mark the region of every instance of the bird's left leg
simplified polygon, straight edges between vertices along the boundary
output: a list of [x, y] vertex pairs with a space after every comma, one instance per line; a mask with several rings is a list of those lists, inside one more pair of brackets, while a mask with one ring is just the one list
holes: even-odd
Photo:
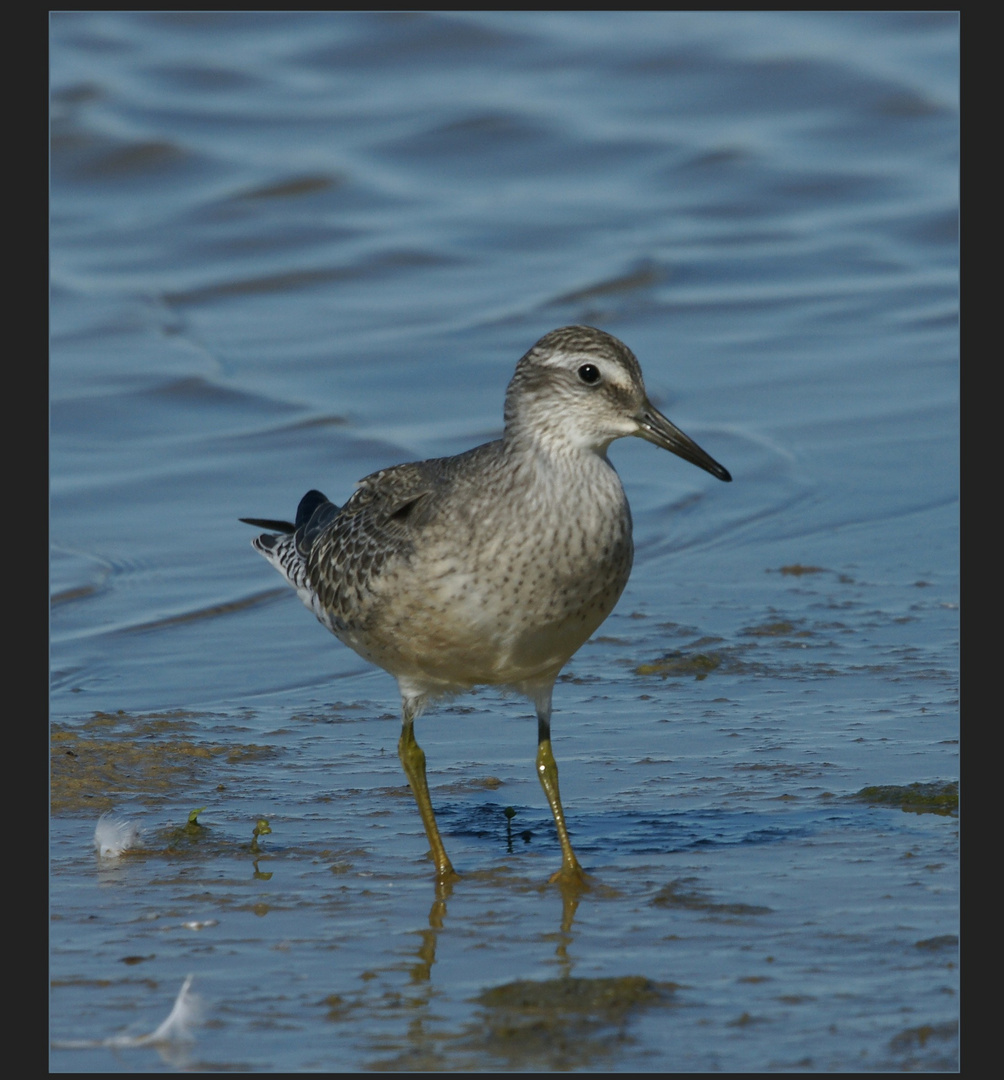
[[551, 693], [550, 688], [536, 700], [538, 725], [538, 747], [536, 766], [539, 778], [553, 814], [562, 851], [562, 866], [549, 880], [584, 888], [588, 887], [585, 875], [572, 848], [559, 795], [557, 766], [552, 751], [550, 737]]

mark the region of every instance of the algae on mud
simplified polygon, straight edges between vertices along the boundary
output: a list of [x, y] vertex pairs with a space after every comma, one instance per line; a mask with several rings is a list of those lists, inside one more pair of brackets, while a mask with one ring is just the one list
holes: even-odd
[[[199, 730], [198, 722], [205, 714], [180, 711], [167, 713], [131, 714], [121, 711], [113, 714], [98, 711], [81, 724], [53, 723], [50, 728], [50, 810], [53, 815], [95, 814], [115, 808], [124, 797], [157, 806], [168, 797], [220, 788], [220, 769], [239, 768], [245, 762], [270, 758], [277, 753], [273, 748], [256, 744], [214, 743], [201, 739], [183, 737]], [[196, 832], [200, 827], [197, 821], [190, 823]]]
[[[562, 977], [545, 980], [519, 980], [486, 989], [471, 1000], [479, 1006], [473, 1019], [456, 1032], [435, 1031], [419, 1023], [408, 1032], [413, 1045], [395, 1057], [371, 1063], [369, 1068], [382, 1071], [455, 1070], [481, 1071], [492, 1064], [507, 1070], [532, 1071], [566, 1071], [572, 1069], [587, 1069], [611, 1059], [633, 1041], [629, 1028], [631, 1019], [647, 1009], [673, 1007], [677, 984], [631, 975], [615, 977]], [[347, 1014], [344, 1000], [329, 1001], [329, 1019], [341, 1019]]]
[[729, 903], [716, 902], [710, 899], [703, 893], [689, 886], [694, 879], [678, 879], [669, 883], [661, 889], [651, 901], [654, 906], [676, 908], [705, 912], [710, 915], [729, 916], [747, 916], [769, 914], [771, 910], [768, 906], [746, 904], [741, 902]]
[[959, 785], [957, 781], [924, 783], [917, 782], [907, 785], [886, 785], [868, 786], [859, 790], [852, 798], [875, 805], [885, 805], [898, 807], [905, 812], [920, 813], [934, 813], [942, 815], [957, 814], [959, 809]]
[[639, 675], [649, 675], [654, 674], [680, 677], [692, 675], [699, 681], [705, 679], [710, 672], [721, 666], [722, 658], [720, 654], [697, 653], [689, 655], [676, 650], [653, 662], [639, 665], [634, 672]]
[[510, 1068], [564, 1069], [586, 1067], [609, 1056], [630, 1037], [627, 1028], [630, 1018], [641, 1010], [670, 1005], [676, 984], [658, 983], [641, 976], [600, 977], [592, 978], [570, 976], [541, 981], [519, 980], [485, 990], [474, 999], [478, 1003], [482, 1030], [467, 1039]]

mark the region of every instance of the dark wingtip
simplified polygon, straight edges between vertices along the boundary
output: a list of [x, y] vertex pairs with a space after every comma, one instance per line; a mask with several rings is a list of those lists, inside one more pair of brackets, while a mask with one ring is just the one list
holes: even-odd
[[303, 496], [298, 506], [295, 521], [295, 529], [308, 523], [317, 507], [329, 502], [325, 495], [313, 488]]

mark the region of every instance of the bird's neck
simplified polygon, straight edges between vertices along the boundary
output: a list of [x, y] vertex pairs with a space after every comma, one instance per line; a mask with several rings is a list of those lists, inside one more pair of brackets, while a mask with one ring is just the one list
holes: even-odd
[[507, 426], [503, 440], [504, 452], [515, 457], [536, 461], [540, 467], [558, 470], [576, 470], [589, 469], [601, 465], [611, 468], [607, 455], [607, 449], [612, 439], [598, 444], [594, 439], [578, 438], [575, 433], [556, 425], [535, 426], [531, 429], [514, 425]]

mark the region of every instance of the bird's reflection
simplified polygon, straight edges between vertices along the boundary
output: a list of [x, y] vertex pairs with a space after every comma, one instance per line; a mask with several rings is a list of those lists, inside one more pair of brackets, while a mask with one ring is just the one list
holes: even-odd
[[435, 959], [438, 936], [443, 927], [446, 910], [446, 903], [453, 891], [453, 880], [437, 880], [435, 884], [435, 896], [428, 916], [429, 928], [419, 931], [421, 942], [417, 955], [419, 962], [411, 967], [411, 981], [415, 983], [428, 981]]
[[[436, 958], [436, 947], [447, 913], [447, 902], [453, 894], [454, 880], [436, 880], [435, 885], [435, 896], [429, 911], [428, 928], [417, 931], [421, 940], [417, 953], [417, 962], [411, 966], [410, 974], [413, 984], [429, 981]], [[574, 940], [573, 928], [574, 918], [583, 893], [590, 886], [582, 881], [572, 882], [558, 880], [553, 885], [559, 890], [562, 900], [562, 910], [559, 928], [552, 934], [545, 935], [545, 940], [555, 941], [555, 955], [564, 976], [570, 975], [573, 963], [569, 955], [569, 948]]]
[[562, 975], [567, 977], [571, 974], [572, 962], [568, 954], [568, 949], [574, 939], [572, 931], [574, 918], [584, 888], [582, 883], [571, 883], [567, 882], [558, 884], [562, 897], [562, 917], [559, 931], [557, 935], [556, 956], [562, 971]]

